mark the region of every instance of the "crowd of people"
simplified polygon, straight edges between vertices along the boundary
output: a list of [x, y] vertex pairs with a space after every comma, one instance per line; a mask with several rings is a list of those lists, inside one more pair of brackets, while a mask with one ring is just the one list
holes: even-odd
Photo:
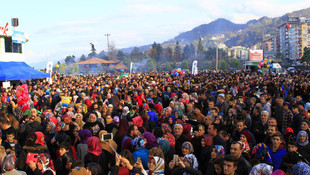
[[150, 175], [223, 175], [249, 175], [291, 174], [298, 175], [309, 174], [310, 148], [309, 140], [310, 128], [310, 77], [306, 72], [298, 71], [293, 74], [262, 74], [258, 72], [244, 72], [208, 71], [193, 75], [189, 73], [182, 75], [173, 75], [168, 72], [137, 73], [129, 75], [119, 74], [77, 75], [68, 75], [52, 74], [52, 85], [44, 79], [26, 81], [26, 91], [29, 92], [28, 109], [18, 104], [16, 93], [20, 84], [12, 84], [8, 89], [1, 88], [0, 121], [1, 132], [0, 141], [0, 165], [2, 174], [55, 175], [79, 174], [90, 175], [127, 175], [131, 174]]

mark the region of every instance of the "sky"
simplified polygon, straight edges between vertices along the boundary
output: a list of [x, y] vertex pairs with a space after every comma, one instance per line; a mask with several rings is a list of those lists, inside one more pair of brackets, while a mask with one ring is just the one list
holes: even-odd
[[249, 20], [254, 19], [258, 19], [264, 16], [273, 17], [283, 16], [286, 13], [310, 7], [310, 0], [198, 0], [89, 0], [56, 0], [50, 1], [28, 0], [15, 0], [2, 3], [0, 13], [0, 26], [4, 26], [6, 22], [10, 22], [12, 17], [19, 17], [19, 25], [18, 30], [23, 31], [28, 35], [29, 40], [26, 44], [25, 53], [25, 57], [26, 61], [30, 66], [43, 68], [49, 60], [55, 63], [69, 55], [75, 55], [78, 59], [82, 54], [89, 55], [91, 48], [90, 43], [93, 43], [98, 53], [103, 50], [107, 52], [107, 38], [104, 34], [110, 34], [109, 40], [117, 49], [150, 44], [154, 42], [160, 43], [173, 38], [179, 34], [190, 30], [202, 24], [206, 24], [220, 18], [225, 18], [235, 23], [245, 23]]

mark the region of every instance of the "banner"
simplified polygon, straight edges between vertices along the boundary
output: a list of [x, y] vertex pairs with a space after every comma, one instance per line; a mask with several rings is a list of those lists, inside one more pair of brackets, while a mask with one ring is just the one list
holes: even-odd
[[250, 61], [259, 61], [263, 60], [263, 55], [264, 57], [263, 52], [263, 50], [250, 50], [249, 53], [250, 51], [249, 60]]
[[25, 40], [25, 36], [24, 32], [13, 30], [12, 38], [12, 42], [15, 43], [24, 44], [26, 39]]
[[45, 80], [48, 81], [51, 85], [52, 83], [52, 78], [51, 78], [53, 66], [53, 61], [52, 63], [51, 61], [47, 63], [46, 68], [46, 73], [49, 73], [50, 75], [50, 77]]

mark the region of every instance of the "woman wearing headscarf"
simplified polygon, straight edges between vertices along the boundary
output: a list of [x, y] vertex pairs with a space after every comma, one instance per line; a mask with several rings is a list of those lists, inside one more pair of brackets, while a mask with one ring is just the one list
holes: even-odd
[[30, 154], [37, 154], [48, 153], [47, 147], [45, 143], [44, 145], [44, 134], [40, 132], [35, 132], [37, 133], [30, 133], [27, 138], [22, 150], [17, 161], [17, 169], [25, 171], [26, 173], [31, 175], [33, 173], [29, 166], [26, 162], [29, 153]]
[[3, 164], [1, 169], [2, 175], [27, 175], [26, 172], [22, 171], [16, 170], [16, 159], [14, 155], [9, 154], [6, 156], [5, 157], [3, 161]]
[[[165, 172], [165, 162], [162, 158], [155, 156], [153, 157], [151, 157], [148, 162], [148, 170], [146, 170], [142, 169], [142, 173], [145, 175], [163, 175], [165, 174], [164, 170]], [[140, 167], [142, 167], [141, 165]]]
[[82, 129], [84, 130], [80, 130], [78, 133], [80, 139], [80, 143], [77, 146], [77, 155], [79, 161], [80, 159], [83, 163], [85, 160], [85, 156], [87, 153], [88, 148], [87, 143], [88, 137], [89, 139], [92, 135], [92, 133], [87, 129]]
[[189, 142], [187, 141], [183, 143], [182, 146], [182, 153], [184, 156], [188, 154], [192, 154], [194, 151], [193, 145]]
[[134, 162], [136, 162], [138, 157], [140, 157], [141, 160], [144, 167], [144, 168], [148, 168], [147, 167], [149, 156], [149, 151], [145, 148], [146, 144], [146, 140], [142, 138], [137, 138], [133, 140], [132, 139], [131, 143], [134, 149], [134, 152], [132, 154], [134, 158]]
[[209, 162], [208, 169], [207, 167], [207, 172], [211, 174], [212, 175], [212, 174], [216, 174], [214, 164], [215, 161], [222, 158], [225, 154], [225, 150], [223, 146], [219, 145], [214, 145], [213, 147], [212, 145], [211, 156], [211, 160]]
[[155, 136], [151, 133], [149, 132], [145, 132], [144, 134], [143, 132], [143, 136], [147, 141], [146, 146], [145, 148], [149, 150], [150, 149], [153, 147], [157, 147], [157, 140]]
[[[178, 162], [176, 165], [172, 160], [169, 164], [169, 168], [172, 170], [172, 174], [177, 175], [202, 175], [201, 171], [198, 170], [198, 166], [199, 166], [198, 162], [196, 158], [193, 154], [188, 154], [183, 157], [183, 159], [179, 158]], [[176, 166], [178, 167], [175, 167]]]
[[131, 116], [130, 118], [130, 112], [128, 107], [127, 106], [123, 107], [123, 108], [121, 116], [121, 119], [125, 119], [130, 120]]
[[[121, 119], [120, 121], [119, 128], [115, 135], [115, 139], [114, 140], [116, 141], [117, 145], [122, 145], [123, 138], [124, 138], [127, 132], [129, 126], [128, 121], [127, 119]], [[121, 146], [119, 146], [118, 149], [119, 153], [121, 149]]]
[[297, 164], [293, 166], [293, 174], [296, 175], [305, 175], [309, 174], [310, 170], [310, 166], [307, 164], [303, 162], [301, 162], [297, 163]]
[[104, 173], [107, 173], [108, 171], [108, 162], [106, 157], [102, 150], [99, 138], [95, 136], [91, 136], [93, 137], [88, 138], [87, 142], [88, 150], [86, 155], [85, 156], [85, 164], [87, 164], [91, 162], [94, 162], [100, 165], [100, 166], [103, 170]]
[[199, 166], [199, 170], [201, 170], [204, 175], [207, 169], [205, 168], [208, 167], [209, 161], [210, 163], [212, 147], [213, 143], [213, 137], [210, 135], [203, 135], [202, 139], [201, 140], [201, 147], [202, 147], [199, 159], [198, 158]]
[[175, 138], [173, 134], [170, 132], [172, 132], [171, 128], [168, 124], [164, 123], [162, 123], [161, 126], [164, 136], [163, 134], [164, 139], [168, 141], [171, 147], [174, 148], [175, 146]]
[[83, 129], [88, 129], [92, 132], [93, 136], [98, 135], [100, 130], [103, 130], [104, 128], [103, 124], [97, 120], [97, 116], [93, 113], [92, 113], [89, 115], [89, 119], [88, 120], [83, 127]]
[[300, 131], [297, 136], [297, 141], [298, 151], [305, 159], [309, 161], [310, 159], [310, 150], [309, 137], [306, 131]]
[[166, 163], [168, 163], [173, 159], [174, 149], [171, 149], [171, 147], [168, 141], [163, 139], [159, 139], [161, 140], [158, 143], [158, 147], [162, 149], [163, 151]]
[[272, 174], [273, 170], [273, 167], [265, 163], [261, 163], [253, 167], [250, 173], [250, 175], [268, 175]]

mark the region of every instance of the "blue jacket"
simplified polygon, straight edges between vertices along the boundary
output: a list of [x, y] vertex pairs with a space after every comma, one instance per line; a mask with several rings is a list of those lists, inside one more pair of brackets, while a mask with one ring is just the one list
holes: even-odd
[[272, 159], [273, 167], [273, 171], [277, 170], [277, 168], [278, 170], [281, 163], [283, 157], [285, 156], [286, 152], [284, 145], [280, 145], [280, 147], [276, 152], [272, 152], [271, 148], [268, 146], [267, 145], [267, 150], [269, 153]]
[[134, 160], [135, 163], [137, 161], [137, 157], [140, 157], [141, 159], [141, 161], [143, 165], [144, 169], [147, 169], [147, 166], [149, 158], [149, 151], [145, 148], [140, 148], [140, 149], [132, 153]]
[[157, 124], [155, 125], [158, 126], [158, 119], [157, 115], [155, 111], [151, 111], [147, 112], [147, 113], [149, 117], [149, 120], [147, 121], [153, 121]]

